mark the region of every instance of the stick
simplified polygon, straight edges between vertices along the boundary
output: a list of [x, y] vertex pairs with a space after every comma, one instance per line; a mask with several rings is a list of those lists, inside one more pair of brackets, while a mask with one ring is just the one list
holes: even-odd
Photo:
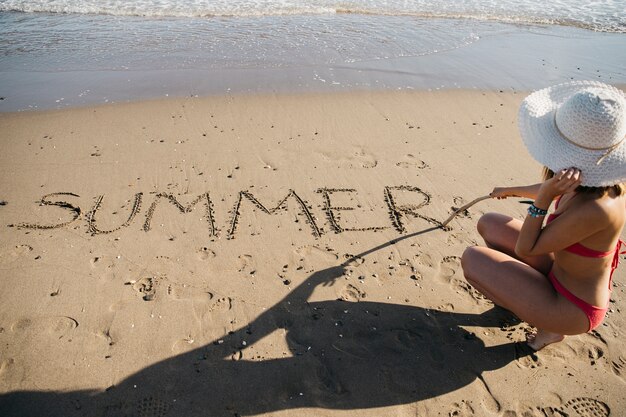
[[489, 196], [491, 195], [484, 195], [486, 196], [479, 197], [459, 208], [452, 213], [452, 215], [441, 224], [441, 227], [445, 227], [449, 222], [461, 212], [467, 209], [475, 204], [479, 202], [493, 197]]

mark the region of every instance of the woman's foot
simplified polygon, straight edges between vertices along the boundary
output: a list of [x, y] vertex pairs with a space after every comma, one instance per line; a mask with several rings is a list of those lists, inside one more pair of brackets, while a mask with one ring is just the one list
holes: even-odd
[[561, 334], [549, 332], [544, 330], [538, 329], [536, 333], [527, 335], [527, 343], [533, 350], [538, 351], [543, 348], [550, 344], [562, 341], [565, 336]]

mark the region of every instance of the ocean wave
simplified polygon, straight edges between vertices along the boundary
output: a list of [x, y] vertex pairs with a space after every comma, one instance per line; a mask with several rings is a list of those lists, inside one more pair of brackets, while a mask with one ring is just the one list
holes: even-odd
[[553, 17], [527, 16], [518, 16], [507, 14], [483, 13], [466, 13], [444, 12], [402, 12], [400, 11], [388, 12], [377, 10], [336, 8], [333, 13], [340, 14], [371, 15], [400, 16], [422, 18], [473, 20], [524, 25], [554, 25], [575, 27], [599, 32], [620, 33], [626, 33], [626, 22], [620, 22], [611, 23], [577, 20], [566, 17], [559, 18]]
[[462, 2], [426, 0], [401, 1], [367, 0], [362, 2], [330, 0], [307, 1], [301, 0], [215, 0], [211, 1], [155, 0], [111, 0], [107, 1], [89, 0], [78, 2], [67, 0], [0, 0], [0, 12], [48, 13], [98, 15], [127, 16], [154, 18], [212, 18], [221, 17], [228, 18], [303, 15], [327, 15], [340, 14], [396, 16], [423, 18], [465, 19], [527, 25], [554, 25], [571, 26], [603, 32], [626, 33], [626, 19], [618, 2], [608, 0], [604, 2], [604, 8], [596, 7], [598, 2], [576, 2], [576, 7], [564, 0], [541, 5], [536, 2], [507, 0], [500, 2], [489, 0], [466, 0]]

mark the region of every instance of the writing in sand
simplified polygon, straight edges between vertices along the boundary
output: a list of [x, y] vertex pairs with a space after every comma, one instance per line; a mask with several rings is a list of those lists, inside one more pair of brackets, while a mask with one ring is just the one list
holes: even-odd
[[[420, 218], [439, 227], [443, 226], [441, 222], [420, 213], [420, 209], [429, 204], [431, 197], [428, 193], [415, 186], [402, 185], [400, 186], [385, 186], [383, 191], [384, 199], [388, 210], [390, 225], [358, 228], [341, 226], [340, 212], [355, 209], [349, 206], [338, 206], [333, 204], [333, 195], [340, 193], [356, 193], [356, 189], [346, 188], [320, 188], [315, 191], [321, 195], [323, 203], [321, 209], [327, 220], [330, 229], [335, 233], [341, 233], [345, 231], [374, 231], [393, 228], [400, 233], [406, 233], [406, 217]], [[273, 207], [263, 204], [251, 191], [245, 190], [238, 193], [225, 228], [226, 237], [230, 239], [235, 238], [241, 213], [248, 207], [255, 208], [268, 215], [277, 214], [281, 211], [286, 211], [289, 203], [294, 204], [307, 223], [313, 236], [320, 237], [324, 232], [310, 205], [293, 190], [289, 190], [287, 194]], [[189, 213], [200, 207], [204, 208], [203, 217], [208, 224], [207, 231], [210, 236], [217, 237], [222, 231], [217, 224], [213, 203], [209, 191], [198, 195], [188, 204], [182, 204], [179, 197], [169, 193], [159, 192], [153, 194], [153, 198], [143, 221], [143, 231], [150, 231], [153, 217], [158, 208], [164, 204], [170, 204], [177, 208], [180, 213]], [[65, 201], [80, 196], [70, 192], [57, 192], [44, 195], [38, 203], [42, 206], [49, 206], [65, 210], [67, 218], [55, 224], [19, 223], [9, 227], [50, 230], [66, 227], [80, 220], [84, 211], [78, 204]], [[129, 226], [135, 221], [141, 210], [145, 195], [141, 192], [134, 194], [128, 217], [124, 222], [111, 229], [103, 230], [98, 227], [98, 214], [106, 197], [102, 195], [97, 196], [93, 205], [84, 217], [87, 223], [89, 233], [93, 235], [108, 234]], [[409, 193], [413, 202], [409, 204], [398, 204], [397, 199], [398, 193]]]

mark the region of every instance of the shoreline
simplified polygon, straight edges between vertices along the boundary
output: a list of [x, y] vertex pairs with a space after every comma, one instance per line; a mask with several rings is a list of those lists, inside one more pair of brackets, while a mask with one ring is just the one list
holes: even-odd
[[310, 61], [297, 57], [276, 67], [266, 67], [261, 62], [252, 68], [220, 66], [209, 68], [160, 69], [157, 60], [151, 68], [140, 67], [108, 71], [88, 70], [46, 71], [28, 71], [5, 68], [0, 72], [1, 97], [0, 112], [7, 112], [77, 107], [118, 102], [129, 102], [168, 97], [188, 97], [239, 94], [290, 94], [365, 91], [453, 90], [460, 89], [529, 91], [549, 85], [572, 80], [591, 79], [619, 85], [626, 84], [626, 77], [621, 64], [626, 61], [624, 45], [625, 34], [603, 33], [569, 27], [521, 26], [498, 24], [472, 43], [446, 50], [429, 52], [422, 56], [397, 57], [349, 62], [325, 63], [320, 55]]

